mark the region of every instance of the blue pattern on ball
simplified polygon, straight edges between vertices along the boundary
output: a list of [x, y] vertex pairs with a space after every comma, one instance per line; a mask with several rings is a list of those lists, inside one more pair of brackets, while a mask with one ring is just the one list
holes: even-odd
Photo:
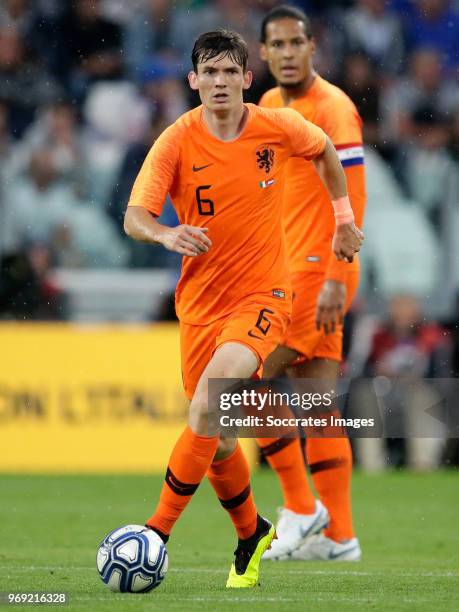
[[[108, 584], [114, 571], [118, 570], [120, 577], [119, 587], [115, 589], [121, 592], [130, 592], [145, 593], [152, 590], [158, 586], [164, 578], [162, 574], [163, 569], [167, 563], [167, 551], [165, 546], [150, 529], [141, 527], [142, 531], [132, 530], [122, 534], [111, 542], [111, 537], [119, 528], [113, 530], [103, 539], [99, 549], [107, 559], [98, 571], [104, 583]], [[121, 546], [132, 540], [138, 543], [138, 548], [134, 562], [120, 556], [118, 551]], [[140, 576], [146, 581], [144, 586], [141, 590], [133, 591], [135, 576]], [[149, 556], [150, 546], [160, 546], [155, 563], [151, 563]], [[113, 584], [109, 587], [114, 589]]]

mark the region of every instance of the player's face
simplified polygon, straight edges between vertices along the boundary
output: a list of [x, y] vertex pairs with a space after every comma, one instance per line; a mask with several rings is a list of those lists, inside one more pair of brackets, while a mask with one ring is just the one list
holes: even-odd
[[197, 72], [191, 71], [188, 76], [191, 89], [198, 90], [203, 105], [211, 111], [229, 111], [235, 108], [242, 103], [243, 98], [242, 94], [243, 90], [249, 88], [252, 80], [252, 75], [250, 71], [244, 73], [242, 67], [234, 61], [231, 57], [220, 55], [205, 62], [199, 63], [197, 68]]
[[268, 22], [266, 29], [266, 41], [261, 48], [261, 58], [268, 62], [270, 71], [280, 86], [291, 88], [300, 85], [308, 79], [312, 71], [312, 60], [315, 50], [315, 41], [307, 38], [303, 22], [290, 18], [286, 18]]

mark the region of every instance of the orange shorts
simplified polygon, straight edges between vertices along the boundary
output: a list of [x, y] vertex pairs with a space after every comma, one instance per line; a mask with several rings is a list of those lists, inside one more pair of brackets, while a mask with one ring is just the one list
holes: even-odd
[[[318, 296], [325, 279], [323, 273], [315, 272], [302, 272], [292, 276], [293, 300], [292, 321], [285, 334], [282, 344], [295, 350], [307, 359], [318, 358], [325, 358], [341, 362], [342, 356], [342, 343], [343, 335], [342, 326], [338, 326], [335, 332], [325, 335], [323, 328], [319, 332], [316, 328], [316, 304]], [[348, 310], [357, 292], [359, 281], [359, 271], [350, 271], [346, 283], [347, 289], [345, 310]]]
[[198, 381], [216, 349], [225, 342], [238, 342], [247, 346], [258, 356], [258, 363], [259, 369], [268, 356], [280, 343], [290, 322], [291, 312], [291, 295], [287, 294], [285, 298], [277, 298], [265, 293], [252, 295], [243, 302], [230, 314], [207, 325], [195, 325], [180, 323], [182, 375], [185, 392], [189, 400], [193, 397]]

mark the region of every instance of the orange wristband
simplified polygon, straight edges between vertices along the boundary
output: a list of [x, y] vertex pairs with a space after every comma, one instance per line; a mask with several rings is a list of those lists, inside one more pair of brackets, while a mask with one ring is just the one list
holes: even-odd
[[354, 214], [350, 202], [348, 195], [331, 201], [334, 209], [334, 213], [336, 225], [346, 224], [354, 221]]

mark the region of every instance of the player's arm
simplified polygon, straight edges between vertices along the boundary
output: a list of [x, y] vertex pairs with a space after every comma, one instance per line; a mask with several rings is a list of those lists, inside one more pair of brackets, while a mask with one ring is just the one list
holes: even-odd
[[325, 147], [322, 153], [316, 156], [312, 160], [331, 198], [335, 216], [336, 225], [332, 245], [337, 260], [351, 262], [355, 253], [359, 251], [363, 238], [363, 233], [355, 224], [353, 211], [347, 191], [346, 177], [337, 153], [331, 141], [327, 135]]
[[[349, 263], [337, 260], [334, 253], [330, 253], [325, 279], [317, 300], [316, 315], [316, 323], [318, 330], [322, 325], [326, 334], [335, 332], [336, 324], [343, 324], [347, 295], [346, 282], [349, 269]], [[366, 199], [365, 180], [363, 161], [357, 162], [355, 157], [354, 164], [344, 168], [346, 176], [349, 196], [357, 227], [362, 227]], [[357, 151], [357, 155], [361, 154]]]
[[206, 235], [207, 229], [185, 225], [171, 228], [158, 222], [157, 218], [160, 214], [167, 195], [179, 180], [178, 170], [179, 166], [179, 148], [178, 144], [181, 135], [177, 127], [173, 125], [163, 132], [149, 152], [135, 181], [124, 220], [124, 230], [133, 239], [148, 243], [157, 243], [163, 245], [166, 249], [177, 252], [182, 255], [192, 257], [205, 253], [210, 249], [211, 242]]
[[[356, 155], [362, 155], [362, 158], [354, 158], [355, 165], [351, 165], [344, 168], [346, 178], [349, 197], [354, 216], [354, 221], [357, 227], [361, 228], [363, 225], [364, 212], [366, 201], [365, 175], [363, 161], [363, 146], [359, 146], [354, 148], [362, 153], [357, 152]], [[326, 272], [326, 279], [334, 280], [345, 283], [347, 278], [348, 267], [345, 262], [338, 261], [331, 252]]]
[[206, 236], [207, 228], [203, 228], [186, 225], [182, 225], [172, 228], [159, 223], [154, 215], [144, 207], [130, 205], [126, 212], [124, 222], [124, 227], [126, 234], [136, 240], [148, 243], [156, 243], [160, 244], [170, 251], [174, 251], [182, 255], [192, 257], [208, 252], [211, 245], [210, 239]]
[[[338, 257], [334, 248], [328, 265], [326, 278], [317, 299], [316, 312], [316, 326], [319, 331], [322, 326], [325, 334], [334, 333], [337, 325], [343, 323], [346, 303], [346, 286], [345, 282], [347, 274], [346, 268], [353, 257]], [[323, 181], [326, 185], [332, 200], [335, 209], [336, 229], [334, 240], [343, 227], [346, 232], [361, 233], [355, 225], [354, 210], [350, 203], [352, 199], [348, 196], [348, 184], [347, 177], [334, 147], [327, 136], [327, 144], [322, 158], [314, 161], [315, 166]], [[340, 224], [339, 208], [337, 214], [336, 199], [344, 201], [346, 208], [351, 208], [352, 213], [348, 211], [348, 223]], [[340, 169], [338, 182], [334, 182], [333, 177], [327, 177], [328, 170], [324, 158], [328, 154], [330, 158], [328, 167], [333, 166], [333, 171], [337, 171], [336, 164], [338, 164]], [[333, 148], [333, 154], [331, 154], [330, 148]]]
[[[341, 105], [338, 110], [333, 102], [333, 108], [323, 108], [323, 115], [320, 123], [335, 144], [346, 178], [348, 193], [354, 216], [354, 222], [360, 229], [363, 225], [363, 220], [366, 201], [366, 193], [364, 163], [364, 154], [362, 140], [362, 122], [353, 104]], [[342, 324], [344, 318], [347, 294], [346, 283], [349, 271], [349, 264], [344, 261], [339, 261], [331, 251], [326, 271], [325, 280], [317, 298], [316, 317], [316, 324], [318, 328], [323, 327], [325, 333], [334, 332], [337, 323]]]
[[[366, 199], [363, 140], [362, 135], [362, 121], [353, 103], [346, 99], [338, 101], [331, 97], [321, 108], [319, 122], [336, 147], [342, 166], [346, 176], [348, 192], [357, 227], [361, 228], [363, 224], [363, 218]], [[326, 273], [326, 279], [345, 283], [349, 268], [345, 262], [338, 261], [331, 252]]]
[[322, 129], [306, 120], [298, 113], [291, 109], [282, 109], [282, 114], [278, 117], [278, 121], [284, 119], [284, 127], [290, 138], [291, 150], [290, 155], [296, 157], [303, 157], [313, 162], [331, 197], [335, 214], [336, 226], [332, 246], [337, 259], [351, 262], [355, 253], [359, 251], [363, 238], [363, 233], [355, 226], [353, 213], [347, 193], [346, 179], [339, 159], [333, 144]]

